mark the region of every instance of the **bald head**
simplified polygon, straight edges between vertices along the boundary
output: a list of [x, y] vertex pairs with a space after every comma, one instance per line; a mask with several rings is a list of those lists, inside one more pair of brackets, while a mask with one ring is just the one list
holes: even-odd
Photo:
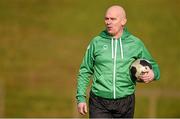
[[116, 38], [120, 37], [122, 35], [124, 26], [125, 25], [127, 21], [125, 11], [121, 6], [115, 5], [110, 7], [109, 7], [106, 12], [105, 17], [105, 22], [106, 28], [109, 34]]
[[124, 8], [120, 6], [116, 5], [112, 5], [114, 6], [109, 7], [106, 12], [106, 14], [113, 14], [119, 16], [121, 18], [126, 18], [126, 14]]

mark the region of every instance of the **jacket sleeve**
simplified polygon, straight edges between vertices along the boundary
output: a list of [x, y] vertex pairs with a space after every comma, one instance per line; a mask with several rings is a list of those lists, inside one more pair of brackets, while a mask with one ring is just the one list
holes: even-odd
[[158, 65], [155, 60], [154, 60], [149, 52], [143, 43], [141, 42], [142, 47], [141, 58], [146, 59], [151, 63], [154, 74], [154, 78], [155, 80], [159, 80], [160, 78], [160, 70]]
[[82, 62], [80, 66], [79, 73], [77, 79], [77, 93], [76, 95], [77, 103], [84, 102], [86, 102], [86, 92], [88, 85], [90, 81], [90, 76], [93, 74], [94, 70], [93, 72], [94, 67], [93, 69], [94, 61], [94, 55], [93, 57], [94, 51], [94, 47], [92, 42], [91, 42], [88, 47], [85, 54]]

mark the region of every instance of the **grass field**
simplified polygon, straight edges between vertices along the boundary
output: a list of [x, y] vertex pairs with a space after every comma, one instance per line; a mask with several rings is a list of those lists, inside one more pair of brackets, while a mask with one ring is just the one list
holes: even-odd
[[[136, 106], [135, 117], [180, 117], [179, 102], [180, 97], [176, 96], [162, 96], [162, 93], [158, 93], [158, 97], [154, 102], [152, 98], [157, 89], [160, 92], [167, 91], [167, 95], [176, 92], [180, 91], [180, 66], [179, 62], [180, 56], [180, 52], [179, 48], [180, 44], [180, 16], [178, 12], [180, 7], [180, 0], [132, 0], [93, 0], [89, 1], [81, 0], [1, 0], [0, 3], [0, 117], [81, 117], [77, 113], [75, 102], [76, 82], [76, 78], [79, 67], [86, 48], [91, 38], [98, 34], [104, 27], [103, 19], [105, 10], [107, 7], [113, 4], [119, 4], [123, 6], [127, 12], [128, 22], [127, 26], [130, 32], [141, 38], [155, 59], [156, 59], [160, 66], [161, 72], [161, 80], [147, 85], [143, 84], [137, 84], [137, 93], [146, 90], [154, 91], [148, 95], [136, 95]], [[151, 109], [151, 102], [156, 106]], [[155, 109], [155, 113], [151, 112], [151, 110]]]

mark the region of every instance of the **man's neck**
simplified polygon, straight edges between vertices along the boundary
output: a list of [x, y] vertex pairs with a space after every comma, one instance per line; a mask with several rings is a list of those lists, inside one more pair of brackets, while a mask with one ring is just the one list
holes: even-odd
[[118, 39], [119, 38], [122, 36], [123, 32], [123, 27], [116, 33], [118, 34], [114, 35], [114, 38]]
[[122, 31], [115, 35], [114, 38], [117, 39], [121, 37], [123, 33], [123, 29]]

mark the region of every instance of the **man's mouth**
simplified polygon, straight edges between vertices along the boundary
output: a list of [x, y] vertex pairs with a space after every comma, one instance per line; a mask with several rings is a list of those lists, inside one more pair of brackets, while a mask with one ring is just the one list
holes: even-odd
[[108, 26], [107, 29], [109, 30], [113, 30], [111, 29], [113, 28]]

